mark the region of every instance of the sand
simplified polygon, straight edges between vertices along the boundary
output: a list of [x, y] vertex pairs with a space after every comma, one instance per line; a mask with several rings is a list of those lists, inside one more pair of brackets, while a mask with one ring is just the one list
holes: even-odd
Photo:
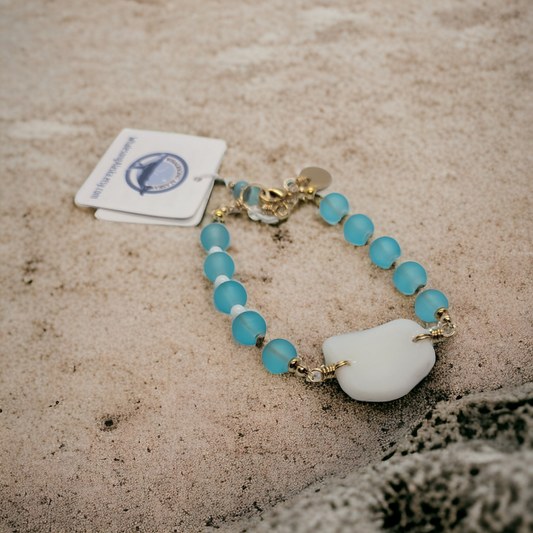
[[[194, 531], [255, 515], [317, 483], [381, 460], [438, 401], [532, 381], [533, 121], [533, 5], [526, 1], [461, 2], [283, 1], [4, 1], [0, 2], [1, 173], [0, 178], [0, 521], [5, 531]], [[388, 404], [362, 404], [347, 398], [333, 381], [317, 387], [295, 377], [269, 375], [261, 364], [260, 351], [233, 343], [230, 319], [213, 309], [211, 284], [202, 272], [205, 253], [199, 243], [200, 228], [171, 228], [105, 223], [73, 205], [73, 197], [119, 131], [125, 127], [225, 138], [229, 146], [219, 173], [226, 177], [277, 186], [310, 164], [326, 168], [334, 175], [331, 190], [346, 194], [354, 212], [365, 213], [375, 222], [376, 234], [397, 237], [405, 258], [425, 265], [432, 287], [446, 293], [459, 335], [437, 348], [438, 361], [430, 376], [406, 397]], [[397, 318], [415, 319], [413, 299], [396, 292], [391, 273], [370, 264], [367, 248], [355, 249], [344, 240], [341, 228], [326, 225], [312, 206], [304, 206], [280, 227], [268, 227], [239, 216], [227, 221], [237, 278], [248, 290], [249, 306], [266, 317], [269, 338], [288, 338], [311, 366], [321, 363], [321, 345], [328, 336], [376, 326]], [[229, 201], [228, 190], [216, 187], [206, 212]]]

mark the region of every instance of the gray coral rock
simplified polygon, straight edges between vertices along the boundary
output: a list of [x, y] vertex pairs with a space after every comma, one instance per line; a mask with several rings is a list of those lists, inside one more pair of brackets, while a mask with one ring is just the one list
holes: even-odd
[[476, 394], [455, 401], [441, 402], [380, 464], [367, 467], [341, 479], [334, 479], [324, 488], [304, 491], [297, 500], [280, 505], [256, 519], [231, 525], [231, 531], [294, 533], [314, 531], [331, 533], [376, 532], [456, 532], [460, 533], [533, 532], [533, 383], [514, 389]]

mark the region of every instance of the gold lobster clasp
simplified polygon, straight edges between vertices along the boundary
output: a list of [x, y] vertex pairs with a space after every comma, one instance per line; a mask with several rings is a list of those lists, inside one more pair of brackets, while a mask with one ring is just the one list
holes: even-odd
[[299, 191], [290, 191], [288, 187], [285, 186], [283, 190], [276, 188], [262, 189], [259, 195], [259, 208], [264, 212], [275, 217], [280, 221], [289, 217], [291, 209], [300, 201]]

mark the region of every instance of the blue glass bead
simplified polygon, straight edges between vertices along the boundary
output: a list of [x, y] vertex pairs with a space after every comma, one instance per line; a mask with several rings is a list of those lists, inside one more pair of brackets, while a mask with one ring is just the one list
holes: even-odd
[[356, 214], [347, 219], [344, 225], [344, 236], [348, 242], [354, 245], [361, 246], [365, 245], [374, 232], [374, 226], [371, 220], [367, 216], [360, 214]]
[[222, 250], [226, 250], [230, 242], [230, 236], [226, 227], [220, 223], [211, 223], [202, 230], [201, 237], [201, 242], [204, 248], [208, 251], [214, 246], [219, 246]]
[[259, 203], [259, 195], [261, 191], [261, 187], [251, 186], [253, 187], [249, 187], [244, 191], [243, 198], [244, 202], [248, 205], [251, 206], [255, 205]]
[[426, 285], [427, 281], [427, 275], [423, 266], [416, 262], [404, 262], [395, 271], [393, 277], [393, 281], [397, 289], [402, 293], [406, 295], [412, 295], [420, 288]]
[[415, 313], [420, 319], [426, 322], [436, 322], [435, 314], [438, 309], [443, 308], [448, 308], [448, 300], [442, 292], [436, 290], [430, 289], [419, 294], [415, 301]]
[[232, 326], [232, 331], [235, 341], [244, 345], [255, 346], [258, 336], [265, 336], [267, 328], [266, 323], [260, 314], [254, 311], [245, 311], [239, 314], [233, 321]]
[[263, 350], [262, 355], [262, 360], [264, 365], [268, 371], [274, 374], [279, 374], [288, 372], [289, 368], [289, 364], [291, 360], [297, 357], [297, 353], [295, 348], [289, 341], [282, 339], [275, 339], [268, 343]]
[[331, 225], [337, 224], [343, 217], [349, 213], [349, 203], [344, 195], [337, 193], [330, 193], [321, 200], [319, 210], [321, 215], [326, 222]]
[[370, 258], [374, 264], [384, 269], [390, 268], [395, 261], [401, 256], [401, 248], [395, 239], [385, 236], [386, 237], [381, 237], [372, 242], [369, 249]]
[[214, 282], [219, 275], [224, 275], [230, 278], [234, 275], [235, 267], [234, 262], [230, 255], [225, 252], [214, 252], [207, 257], [204, 263], [204, 272], [209, 279]]
[[240, 181], [235, 184], [235, 185], [233, 189], [233, 194], [235, 199], [239, 198], [242, 191], [248, 184], [248, 182], [244, 181]]
[[240, 305], [245, 306], [247, 299], [247, 294], [245, 289], [239, 282], [232, 280], [220, 284], [215, 290], [214, 295], [214, 303], [217, 310], [230, 315], [231, 309], [234, 305]]

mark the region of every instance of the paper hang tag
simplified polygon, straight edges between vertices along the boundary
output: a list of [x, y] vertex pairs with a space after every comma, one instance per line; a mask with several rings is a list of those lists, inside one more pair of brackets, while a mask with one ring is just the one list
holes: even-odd
[[210, 196], [210, 193], [214, 183], [214, 179], [209, 179], [211, 184], [206, 195], [205, 199], [195, 215], [189, 218], [173, 218], [155, 217], [130, 213], [116, 211], [100, 208], [95, 213], [95, 217], [100, 220], [116, 222], [174, 226], [195, 226], [200, 223], [204, 215], [206, 206]]
[[170, 133], [125, 129], [119, 134], [76, 195], [75, 203], [80, 206], [98, 208], [96, 215], [100, 220], [171, 225], [196, 225], [201, 221], [219, 165], [226, 149], [226, 143], [222, 140]]

